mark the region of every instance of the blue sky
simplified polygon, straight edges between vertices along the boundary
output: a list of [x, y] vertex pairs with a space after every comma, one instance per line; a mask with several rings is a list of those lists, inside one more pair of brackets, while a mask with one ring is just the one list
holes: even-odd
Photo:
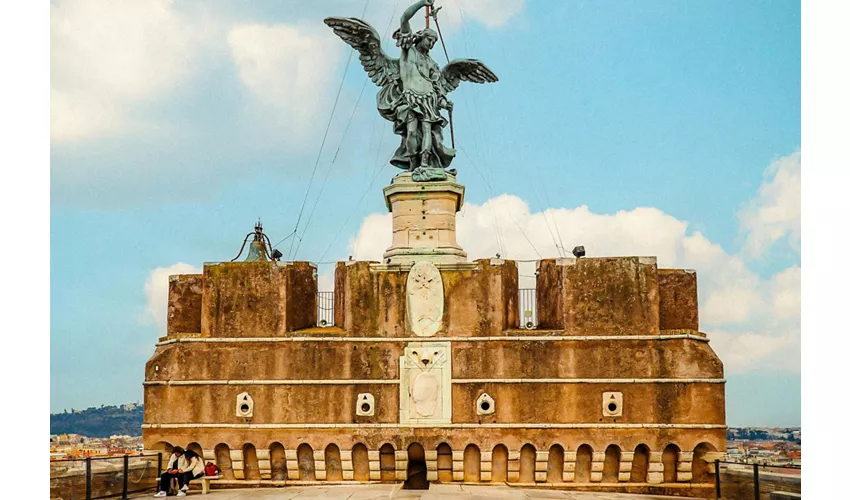
[[[558, 255], [550, 228], [555, 223], [566, 248], [584, 243], [590, 255], [658, 255], [660, 266], [694, 268], [699, 272], [701, 326], [726, 365], [729, 425], [798, 425], [800, 421], [800, 5], [790, 1], [751, 2], [446, 0], [441, 20], [449, 56], [481, 58], [501, 79], [491, 86], [464, 84], [453, 94], [455, 134], [460, 153], [454, 164], [467, 190], [458, 236], [472, 258], [500, 253], [516, 260]], [[275, 243], [293, 231], [340, 81], [343, 85], [298, 231], [302, 239], [296, 258], [314, 261], [374, 257], [387, 247], [388, 223], [380, 190], [397, 170], [382, 164], [399, 142], [373, 108], [376, 89], [354, 58], [343, 80], [349, 50], [320, 20], [329, 15], [361, 17], [366, 1], [318, 2], [52, 2], [51, 19], [51, 411], [140, 400], [143, 365], [162, 332], [165, 276], [233, 257], [258, 216]], [[363, 17], [384, 36], [408, 1], [371, 0]], [[518, 227], [531, 237], [534, 249], [521, 237]], [[330, 265], [319, 268], [326, 285]], [[280, 248], [291, 258], [289, 240]]]

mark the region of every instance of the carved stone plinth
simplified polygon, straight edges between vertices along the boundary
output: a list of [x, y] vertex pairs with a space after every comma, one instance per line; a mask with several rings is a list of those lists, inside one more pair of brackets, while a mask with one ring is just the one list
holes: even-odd
[[467, 255], [456, 241], [456, 212], [460, 210], [463, 204], [464, 186], [456, 183], [454, 176], [450, 175], [446, 181], [430, 182], [414, 182], [409, 171], [396, 176], [390, 185], [383, 189], [387, 207], [392, 214], [392, 225], [393, 235], [392, 244], [383, 255], [384, 263], [405, 264], [426, 261], [443, 264], [448, 263], [466, 262]]

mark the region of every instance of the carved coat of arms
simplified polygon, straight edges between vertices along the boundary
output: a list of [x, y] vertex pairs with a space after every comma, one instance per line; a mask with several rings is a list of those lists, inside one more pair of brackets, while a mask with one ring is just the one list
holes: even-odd
[[446, 342], [412, 342], [406, 347], [400, 365], [401, 377], [400, 422], [407, 423], [449, 422], [451, 418], [451, 373], [450, 344]]
[[444, 311], [444, 301], [443, 284], [440, 273], [436, 266], [430, 262], [418, 262], [411, 268], [408, 278], [406, 287], [407, 299], [407, 311], [410, 327], [414, 334], [421, 337], [430, 337], [439, 331]]

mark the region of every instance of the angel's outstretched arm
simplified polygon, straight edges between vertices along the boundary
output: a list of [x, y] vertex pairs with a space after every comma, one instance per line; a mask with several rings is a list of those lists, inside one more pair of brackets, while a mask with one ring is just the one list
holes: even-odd
[[403, 33], [410, 33], [411, 31], [409, 21], [416, 13], [420, 9], [424, 6], [432, 6], [434, 0], [420, 0], [412, 5], [402, 13], [400, 31]]

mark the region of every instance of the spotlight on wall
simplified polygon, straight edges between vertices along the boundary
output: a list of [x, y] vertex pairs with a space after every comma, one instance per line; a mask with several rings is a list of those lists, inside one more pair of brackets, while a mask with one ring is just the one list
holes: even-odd
[[584, 246], [577, 246], [572, 250], [572, 253], [576, 258], [580, 258], [585, 256], [586, 254]]
[[273, 261], [277, 261], [284, 255], [278, 249], [274, 249], [271, 256]]

